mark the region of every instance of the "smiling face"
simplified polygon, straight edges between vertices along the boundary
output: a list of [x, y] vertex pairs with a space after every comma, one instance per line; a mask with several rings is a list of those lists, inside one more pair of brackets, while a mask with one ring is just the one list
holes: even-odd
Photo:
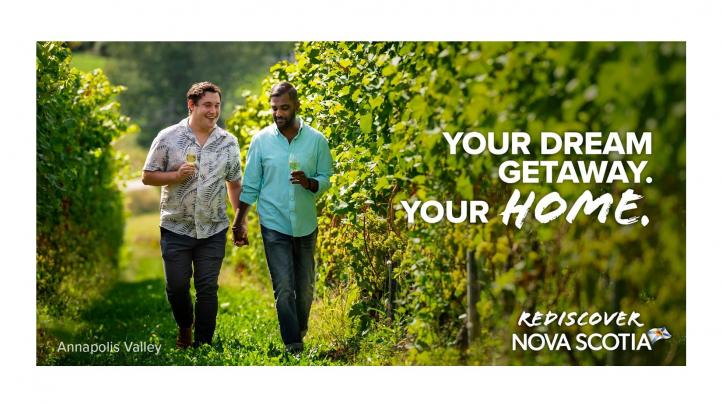
[[274, 121], [279, 129], [282, 130], [290, 128], [294, 126], [298, 104], [293, 101], [289, 96], [290, 95], [286, 93], [279, 96], [274, 96], [270, 98], [270, 103]]
[[196, 103], [193, 103], [193, 100], [188, 99], [188, 108], [190, 112], [190, 116], [191, 122], [205, 129], [212, 129], [216, 124], [220, 116], [221, 102], [220, 94], [214, 92], [206, 91]]

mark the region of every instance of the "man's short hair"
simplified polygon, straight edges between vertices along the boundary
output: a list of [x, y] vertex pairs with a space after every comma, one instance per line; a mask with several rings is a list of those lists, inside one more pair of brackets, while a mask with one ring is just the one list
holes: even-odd
[[282, 82], [273, 86], [271, 89], [269, 98], [275, 97], [279, 97], [285, 94], [288, 94], [290, 99], [296, 103], [299, 103], [297, 91], [293, 85], [288, 82]]
[[220, 87], [208, 81], [203, 82], [195, 83], [190, 88], [187, 93], [187, 99], [192, 101], [195, 106], [197, 103], [203, 96], [205, 92], [210, 92], [217, 93], [222, 100], [222, 95]]

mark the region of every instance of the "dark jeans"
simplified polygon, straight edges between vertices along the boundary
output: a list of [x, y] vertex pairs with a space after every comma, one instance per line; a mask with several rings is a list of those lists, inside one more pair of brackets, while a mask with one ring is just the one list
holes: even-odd
[[276, 307], [282, 338], [286, 345], [300, 343], [308, 328], [308, 322], [311, 304], [313, 299], [315, 276], [314, 254], [317, 234], [317, 229], [311, 234], [301, 237], [293, 237], [261, 226], [262, 235], [267, 263], [270, 271], [274, 293]]
[[193, 276], [196, 291], [194, 344], [211, 343], [215, 328], [218, 303], [217, 295], [218, 285], [218, 278], [225, 253], [226, 235], [226, 229], [208, 238], [198, 239], [175, 233], [161, 227], [161, 247], [165, 276], [167, 297], [175, 319], [179, 327], [184, 328], [190, 327], [194, 324], [193, 306], [190, 295], [190, 280]]

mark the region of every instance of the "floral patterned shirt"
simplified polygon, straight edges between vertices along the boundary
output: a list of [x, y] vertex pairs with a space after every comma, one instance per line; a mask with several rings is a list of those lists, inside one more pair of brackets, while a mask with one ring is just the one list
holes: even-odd
[[160, 206], [160, 226], [176, 233], [199, 239], [211, 237], [229, 226], [229, 220], [226, 211], [226, 188], [225, 181], [237, 181], [241, 179], [240, 149], [236, 137], [216, 125], [203, 147], [199, 145], [188, 123], [188, 117], [178, 123], [161, 131], [153, 141], [144, 166], [143, 171], [175, 171], [185, 162], [188, 154], [195, 154], [197, 171], [194, 175], [177, 184], [162, 186]]

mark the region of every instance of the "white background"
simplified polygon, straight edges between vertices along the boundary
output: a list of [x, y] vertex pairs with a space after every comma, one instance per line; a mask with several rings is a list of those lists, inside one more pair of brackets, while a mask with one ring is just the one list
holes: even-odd
[[[358, 0], [341, 6], [339, 1], [283, 1], [225, 2], [129, 0], [112, 4], [96, 0], [43, 3], [30, 1], [6, 3], [3, 10], [2, 75], [3, 103], [1, 204], [2, 236], [0, 270], [0, 364], [3, 374], [0, 385], [3, 401], [63, 404], [204, 404], [374, 404], [476, 404], [491, 403], [594, 404], [647, 402], [667, 404], [696, 403], [718, 392], [720, 321], [715, 317], [720, 290], [720, 174], [720, 80], [720, 11], [718, 6], [667, 1], [458, 1]], [[687, 367], [252, 367], [236, 368], [128, 367], [35, 367], [35, 201], [44, 197], [35, 195], [35, 42], [39, 40], [185, 40], [264, 41], [287, 40], [550, 40], [573, 41], [602, 40], [687, 41], [687, 212], [678, 214], [687, 216]]]

